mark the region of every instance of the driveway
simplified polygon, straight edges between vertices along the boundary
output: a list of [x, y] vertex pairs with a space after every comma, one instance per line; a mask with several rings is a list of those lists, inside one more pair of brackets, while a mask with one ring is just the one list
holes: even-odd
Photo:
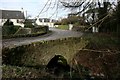
[[53, 28], [51, 28], [49, 29], [53, 32], [52, 33], [43, 35], [42, 36], [34, 37], [18, 38], [6, 39], [2, 40], [2, 46], [7, 47], [11, 47], [23, 45], [33, 43], [31, 42], [35, 42], [45, 40], [45, 41], [48, 40], [53, 40], [61, 38], [72, 37], [79, 37], [84, 33], [74, 31], [66, 30], [57, 29]]

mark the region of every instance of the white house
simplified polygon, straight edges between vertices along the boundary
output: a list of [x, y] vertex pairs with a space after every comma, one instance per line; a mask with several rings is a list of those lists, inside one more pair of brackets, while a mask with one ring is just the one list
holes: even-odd
[[0, 18], [0, 25], [3, 26], [4, 24], [8, 19], [13, 22], [14, 25], [24, 27], [24, 23], [23, 22], [25, 21], [24, 12], [23, 11], [11, 10], [0, 10], [1, 17]]
[[41, 25], [50, 27], [54, 27], [54, 23], [57, 21], [51, 19], [45, 18], [37, 18], [35, 22], [37, 25]]

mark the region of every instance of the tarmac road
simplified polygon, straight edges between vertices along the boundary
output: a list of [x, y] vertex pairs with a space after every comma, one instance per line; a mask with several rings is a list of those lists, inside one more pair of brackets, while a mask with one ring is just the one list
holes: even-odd
[[57, 29], [53, 28], [51, 28], [49, 29], [53, 32], [52, 33], [43, 35], [42, 36], [34, 37], [18, 38], [16, 38], [6, 39], [2, 40], [2, 46], [5, 47], [11, 47], [23, 45], [33, 43], [31, 42], [36, 42], [44, 40], [46, 41], [47, 40], [53, 40], [62, 38], [73, 37], [78, 37], [82, 36], [83, 33], [81, 32], [66, 30]]

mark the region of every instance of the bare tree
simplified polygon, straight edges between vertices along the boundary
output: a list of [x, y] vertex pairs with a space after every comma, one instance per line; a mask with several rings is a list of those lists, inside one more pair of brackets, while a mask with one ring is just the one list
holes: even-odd
[[76, 15], [84, 13], [89, 7], [89, 6], [93, 5], [94, 0], [60, 0], [60, 1], [65, 8], [73, 9], [77, 9], [75, 8], [79, 9], [79, 11], [75, 13], [71, 13], [74, 15]]

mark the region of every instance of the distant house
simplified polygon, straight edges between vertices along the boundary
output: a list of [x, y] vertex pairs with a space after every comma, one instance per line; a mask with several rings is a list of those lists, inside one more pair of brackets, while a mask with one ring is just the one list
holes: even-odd
[[24, 12], [15, 10], [0, 10], [1, 17], [0, 18], [0, 25], [3, 26], [4, 24], [8, 19], [13, 22], [14, 25], [24, 27], [24, 20], [25, 22]]
[[37, 25], [41, 25], [50, 27], [54, 27], [54, 22], [55, 24], [56, 20], [54, 20], [46, 18], [37, 18], [35, 22]]

